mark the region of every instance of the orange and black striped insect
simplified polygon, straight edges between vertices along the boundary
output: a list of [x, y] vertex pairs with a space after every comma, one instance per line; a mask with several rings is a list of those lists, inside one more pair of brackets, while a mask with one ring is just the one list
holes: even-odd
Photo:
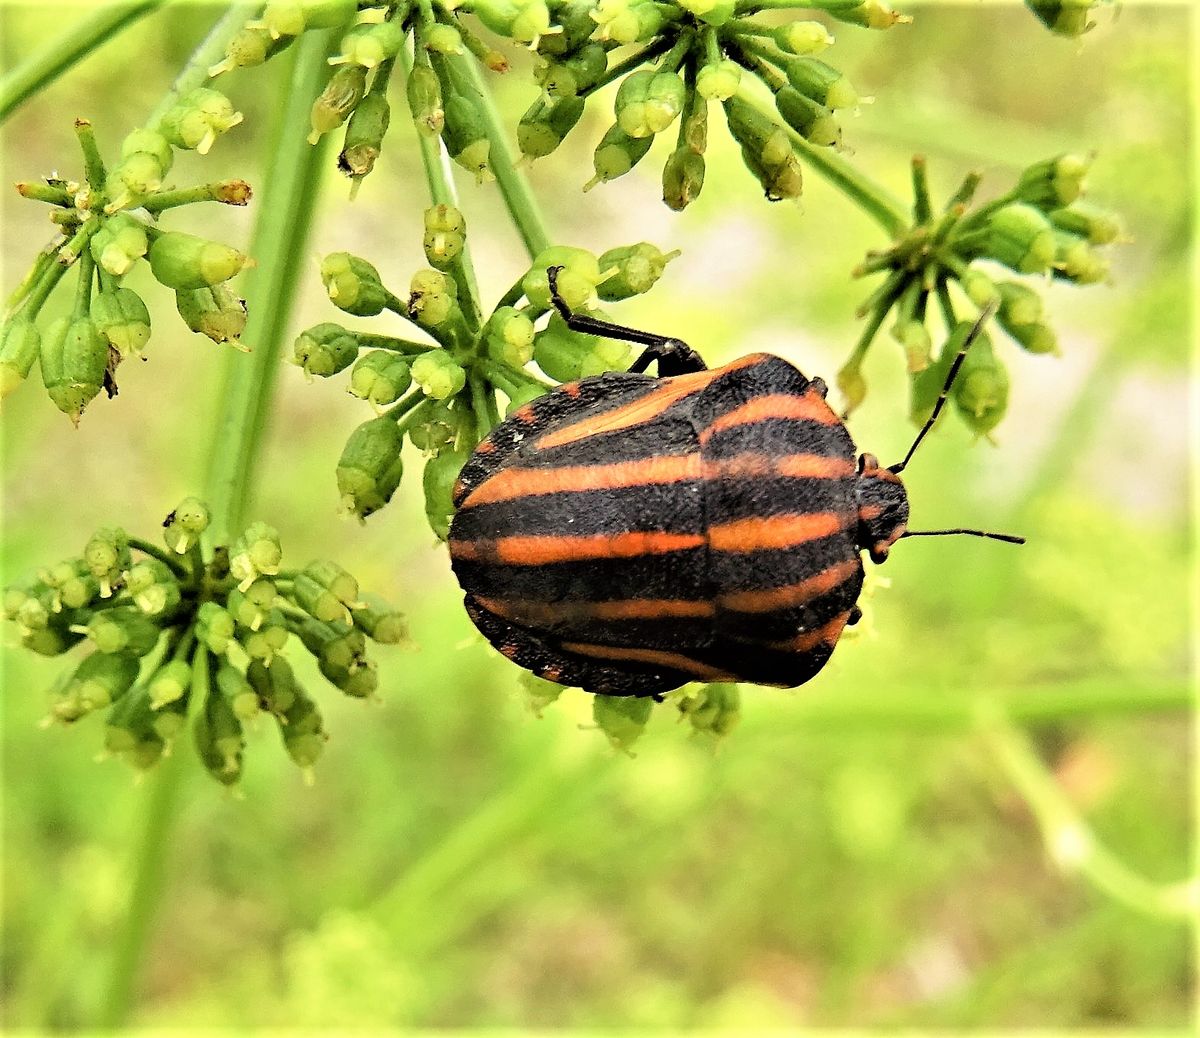
[[[862, 551], [881, 564], [897, 539], [914, 535], [964, 533], [1022, 543], [1022, 538], [973, 530], [908, 531], [908, 496], [899, 476], [940, 413], [978, 325], [951, 366], [940, 398], [903, 461], [884, 469], [871, 454], [858, 455], [845, 425], [827, 404], [825, 383], [806, 377], [781, 357], [756, 353], [711, 371], [684, 342], [572, 313], [558, 295], [553, 269], [549, 277], [555, 304], [571, 329], [639, 343], [647, 347], [628, 372], [608, 373], [564, 385], [516, 411], [476, 447], [455, 488], [449, 547], [468, 613], [483, 635], [504, 655], [545, 679], [607, 695], [656, 697], [689, 681], [734, 680], [788, 687], [806, 683], [826, 664], [843, 630], [862, 616], [856, 604], [863, 581]], [[656, 360], [659, 378], [643, 373]]]

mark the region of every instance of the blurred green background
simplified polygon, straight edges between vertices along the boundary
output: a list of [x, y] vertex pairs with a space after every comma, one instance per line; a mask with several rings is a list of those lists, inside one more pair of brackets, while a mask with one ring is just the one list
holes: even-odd
[[[659, 708], [633, 759], [615, 753], [590, 725], [590, 699], [574, 690], [536, 719], [523, 702], [516, 670], [474, 635], [442, 549], [425, 526], [416, 478], [364, 528], [337, 517], [332, 466], [363, 409], [334, 381], [308, 385], [292, 367], [284, 371], [251, 513], [279, 526], [289, 556], [330, 555], [409, 611], [414, 649], [381, 651], [382, 702], [363, 705], [319, 689], [332, 740], [308, 788], [265, 726], [252, 734], [240, 798], [188, 766], [132, 1022], [153, 1027], [436, 1027], [1187, 1026], [1196, 990], [1190, 928], [1113, 899], [1051, 859], [1028, 806], [971, 719], [974, 704], [995, 699], [1018, 718], [1062, 791], [1102, 844], [1153, 883], [1180, 882], [1192, 866], [1193, 769], [1187, 700], [1191, 679], [1192, 449], [1188, 439], [1193, 116], [1188, 84], [1189, 7], [1128, 5], [1082, 42], [1052, 38], [1019, 6], [918, 6], [914, 25], [878, 34], [842, 26], [830, 56], [875, 103], [846, 123], [852, 160], [905, 196], [909, 155], [923, 151], [942, 196], [976, 165], [998, 191], [1023, 164], [1068, 149], [1096, 151], [1091, 197], [1123, 213], [1133, 240], [1117, 249], [1111, 286], [1045, 286], [1064, 356], [1027, 357], [1005, 343], [1013, 400], [993, 449], [950, 417], [907, 474], [916, 526], [979, 525], [1028, 535], [1021, 551], [970, 539], [910, 542], [879, 573], [865, 635], [845, 640], [827, 670], [801, 690], [743, 689], [743, 723], [715, 752]], [[609, 109], [600, 102], [561, 151], [533, 167], [533, 183], [560, 240], [597, 250], [644, 239], [684, 251], [652, 294], [613, 308], [619, 320], [685, 337], [712, 362], [766, 348], [831, 378], [858, 332], [852, 311], [867, 289], [847, 274], [866, 249], [884, 244], [872, 224], [813, 174], [801, 205], [768, 205], [716, 124], [705, 195], [681, 217], [659, 204], [656, 154], [628, 178], [580, 195]], [[155, 773], [140, 782], [118, 761], [97, 761], [101, 724], [39, 728], [58, 663], [4, 651], [4, 1014], [10, 1028], [87, 1027], [98, 1021]], [[99, 524], [148, 531], [179, 498], [200, 488], [222, 349], [188, 332], [146, 277], [156, 328], [146, 364], [125, 366], [118, 400], [96, 404], [76, 431], [32, 385], [4, 404], [4, 564], [9, 579], [78, 550]], [[71, 118], [86, 115], [110, 150], [153, 106], [213, 15], [188, 6], [143, 21], [17, 113], [3, 128], [4, 182], [78, 168]], [[317, 280], [315, 256], [342, 248], [370, 257], [394, 287], [422, 264], [420, 218], [426, 195], [401, 100], [382, 160], [354, 203], [330, 170], [294, 330], [336, 317]], [[204, 160], [180, 160], [176, 181], [243, 175], [256, 184], [280, 71], [273, 65], [225, 81], [246, 121]], [[900, 350], [881, 337], [866, 365], [871, 394], [850, 425], [857, 442], [889, 462], [910, 442]], [[460, 185], [485, 298], [495, 299], [528, 264], [493, 186]], [[48, 233], [43, 209], [7, 191], [2, 200], [4, 286], [13, 286]], [[6, 4], [0, 13], [6, 67], [81, 13], [81, 7]], [[244, 244], [253, 214], [216, 208], [172, 215], [169, 225]], [[510, 127], [534, 95], [524, 57], [496, 89]]]

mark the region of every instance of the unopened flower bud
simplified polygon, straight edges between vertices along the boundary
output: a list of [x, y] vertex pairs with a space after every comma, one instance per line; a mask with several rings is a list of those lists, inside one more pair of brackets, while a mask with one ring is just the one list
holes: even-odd
[[96, 651], [84, 659], [52, 707], [52, 714], [56, 720], [69, 723], [119, 700], [130, 690], [140, 670], [138, 660], [130, 655], [111, 655]]
[[986, 254], [1019, 273], [1043, 273], [1051, 267], [1056, 255], [1056, 241], [1053, 229], [1043, 214], [1031, 206], [1018, 203], [1006, 206], [991, 216], [988, 225], [984, 250]]
[[680, 76], [675, 73], [643, 69], [631, 73], [622, 80], [614, 105], [618, 125], [632, 138], [646, 138], [664, 130], [682, 113], [687, 88]]
[[791, 86], [786, 86], [775, 94], [776, 107], [786, 123], [807, 140], [818, 146], [836, 146], [842, 141], [842, 130], [831, 110], [807, 97]]
[[296, 36], [307, 30], [338, 27], [346, 23], [356, 12], [358, 0], [273, 0], [267, 4], [262, 17], [262, 25], [274, 39], [283, 36]]
[[410, 283], [410, 295], [408, 303], [408, 312], [418, 323], [427, 328], [437, 328], [444, 325], [459, 313], [457, 301], [457, 284], [451, 276], [436, 270], [423, 270], [415, 273]]
[[302, 332], [297, 338], [294, 346], [293, 361], [311, 376], [328, 377], [345, 369], [357, 358], [360, 347], [358, 339], [347, 329], [332, 323], [322, 323]]
[[730, 132], [741, 146], [744, 163], [760, 182], [768, 199], [773, 201], [798, 197], [802, 190], [802, 172], [786, 133], [769, 118], [741, 99], [734, 97], [724, 103]]
[[834, 18], [840, 21], [873, 29], [887, 29], [896, 24], [912, 23], [911, 17], [902, 15], [893, 10], [882, 0], [864, 0], [860, 3], [847, 5], [839, 4], [829, 7], [827, 12]]
[[522, 287], [526, 296], [532, 304], [540, 308], [548, 308], [552, 305], [547, 272], [550, 267], [558, 267], [556, 282], [559, 294], [571, 310], [593, 309], [598, 299], [596, 287], [602, 281], [602, 271], [596, 256], [586, 250], [565, 246], [553, 246], [542, 251], [535, 258], [531, 267], [522, 280]]
[[1122, 236], [1121, 222], [1117, 216], [1083, 201], [1078, 201], [1069, 208], [1059, 209], [1049, 212], [1049, 218], [1055, 227], [1084, 238], [1092, 245], [1103, 245], [1112, 243]]
[[200, 154], [206, 154], [218, 136], [228, 131], [243, 121], [243, 115], [235, 111], [231, 101], [222, 92], [202, 87], [190, 91], [181, 97], [162, 119], [159, 128], [164, 137], [175, 147], [188, 150], [194, 149]]
[[208, 527], [211, 518], [208, 506], [197, 497], [187, 497], [163, 521], [163, 534], [166, 545], [178, 554], [184, 554], [198, 541], [200, 536]]
[[352, 432], [340, 457], [336, 472], [337, 484], [343, 507], [347, 512], [363, 519], [388, 503], [399, 484], [403, 469], [401, 461], [402, 435], [393, 419], [381, 417], [360, 425]]
[[532, 359], [535, 331], [533, 323], [528, 316], [513, 307], [508, 306], [497, 309], [489, 320], [486, 331], [488, 352], [490, 356], [515, 368], [522, 367]]
[[653, 136], [638, 138], [630, 137], [618, 122], [608, 130], [595, 149], [593, 160], [595, 175], [584, 187], [586, 191], [597, 184], [610, 181], [626, 174], [647, 154], [653, 142]]
[[149, 312], [142, 298], [133, 290], [123, 287], [101, 289], [91, 300], [91, 316], [98, 330], [112, 348], [124, 358], [140, 355], [151, 334], [151, 328]]
[[968, 350], [952, 390], [953, 398], [957, 408], [968, 426], [978, 434], [986, 434], [998, 424], [1007, 409], [1009, 382], [1005, 368], [996, 356], [990, 337], [983, 332]]
[[273, 34], [263, 25], [248, 24], [230, 39], [225, 48], [225, 56], [223, 60], [209, 67], [208, 72], [210, 78], [215, 78], [227, 72], [240, 68], [255, 67], [262, 64], [292, 42], [294, 35]]
[[149, 247], [145, 226], [129, 213], [118, 213], [104, 221], [88, 243], [92, 256], [103, 270], [117, 277], [125, 275], [141, 257], [145, 256]]
[[310, 769], [320, 757], [327, 739], [323, 726], [321, 715], [314, 701], [305, 694], [298, 686], [294, 686], [292, 701], [287, 707], [277, 713], [279, 728], [286, 752], [296, 765], [303, 769]]
[[353, 368], [348, 389], [351, 394], [378, 407], [393, 403], [407, 390], [412, 380], [408, 362], [402, 355], [386, 350], [375, 350], [362, 355]]
[[468, 454], [460, 451], [444, 450], [426, 464], [423, 476], [426, 516], [430, 526], [437, 537], [444, 541], [448, 536], [450, 522], [455, 510], [452, 502], [453, 490], [461, 470], [468, 458]]
[[546, 327], [536, 336], [534, 348], [534, 359], [547, 375], [559, 382], [566, 382], [612, 370], [628, 368], [630, 349], [626, 344], [574, 331], [568, 328], [558, 313], [552, 315]]
[[800, 56], [786, 62], [785, 71], [791, 84], [797, 91], [829, 109], [854, 107], [859, 101], [859, 95], [846, 77], [838, 70], [816, 58]]
[[444, 111], [439, 77], [429, 65], [417, 62], [409, 74], [406, 85], [407, 100], [416, 128], [425, 136], [439, 136], [444, 124]]
[[844, 403], [844, 413], [849, 413], [857, 408], [865, 399], [867, 392], [867, 385], [859, 364], [853, 361], [843, 366], [837, 373], [836, 382]]
[[818, 55], [834, 43], [834, 38], [822, 23], [812, 20], [798, 20], [776, 28], [772, 34], [777, 45], [786, 53], [798, 56]]
[[680, 701], [679, 710], [695, 733], [714, 736], [719, 738], [729, 734], [740, 720], [740, 693], [737, 685], [729, 683], [712, 683], [700, 687], [696, 694]]
[[243, 754], [245, 742], [241, 723], [236, 715], [228, 698], [213, 687], [208, 695], [193, 728], [194, 740], [197, 752], [207, 771], [222, 784], [231, 785], [237, 782], [241, 775]]
[[384, 93], [373, 91], [365, 96], [355, 109], [348, 122], [343, 147], [339, 155], [339, 167], [346, 175], [358, 178], [364, 177], [371, 172], [382, 148], [382, 142], [390, 122], [390, 106]]
[[241, 722], [251, 720], [259, 714], [259, 697], [240, 670], [226, 660], [221, 660], [215, 675], [216, 692], [225, 697], [232, 712]]
[[925, 370], [931, 362], [932, 343], [928, 330], [923, 322], [910, 318], [898, 321], [892, 329], [892, 335], [905, 351], [907, 369], [910, 374]]
[[447, 405], [439, 401], [435, 401], [423, 413], [422, 420], [410, 427], [408, 431], [409, 439], [415, 447], [430, 454], [435, 453], [455, 437], [458, 426], [457, 416]]
[[63, 319], [52, 326], [41, 348], [41, 369], [44, 384], [51, 399], [59, 409], [77, 423], [86, 405], [98, 395], [104, 383], [109, 360], [109, 344], [89, 316], [67, 322]]
[[709, 25], [718, 26], [723, 25], [733, 17], [735, 6], [733, 0], [677, 0], [679, 6], [688, 11], [701, 21]]
[[375, 267], [365, 260], [345, 252], [337, 252], [327, 255], [321, 263], [320, 276], [332, 303], [345, 312], [358, 316], [373, 316], [379, 314], [389, 301], [390, 294], [383, 285], [379, 274]]
[[99, 581], [101, 597], [111, 597], [113, 585], [120, 582], [122, 571], [130, 567], [131, 559], [128, 538], [124, 530], [117, 528], [101, 528], [90, 538], [83, 552], [83, 558], [91, 573]]
[[133, 597], [135, 605], [147, 616], [170, 616], [180, 604], [182, 593], [179, 583], [173, 572], [161, 561], [151, 558], [139, 562], [128, 571], [125, 588]]
[[483, 183], [490, 175], [490, 143], [478, 101], [466, 94], [454, 93], [444, 99], [444, 125], [442, 134], [447, 150], [455, 162], [475, 176], [477, 183]]
[[119, 607], [100, 611], [94, 614], [86, 626], [86, 636], [92, 640], [99, 652], [108, 654], [121, 653], [137, 656], [144, 656], [153, 650], [159, 639], [160, 628], [137, 608]]
[[1035, 354], [1051, 354], [1058, 355], [1059, 351], [1057, 335], [1051, 327], [1039, 321], [1020, 325], [1008, 331], [1016, 342], [1027, 352]]
[[398, 22], [389, 20], [373, 24], [361, 23], [353, 27], [342, 39], [340, 54], [330, 59], [331, 64], [359, 66], [366, 70], [375, 68], [384, 61], [397, 56], [406, 36], [406, 32]]
[[964, 291], [973, 303], [981, 309], [1000, 302], [1000, 293], [992, 279], [982, 272], [970, 267], [961, 278], [961, 285]]
[[742, 77], [742, 67], [730, 59], [723, 59], [716, 63], [704, 65], [697, 74], [696, 89], [700, 96], [707, 100], [725, 101], [736, 93]]
[[518, 145], [522, 154], [531, 158], [545, 157], [555, 151], [583, 114], [584, 100], [574, 96], [561, 96], [548, 101], [538, 99], [523, 115], [518, 125], [517, 136]]
[[428, 262], [440, 271], [446, 271], [461, 254], [465, 246], [466, 230], [465, 218], [458, 208], [444, 204], [433, 206], [424, 212], [424, 228], [423, 247]]
[[148, 196], [156, 192], [161, 188], [165, 170], [159, 159], [149, 153], [137, 152], [124, 158], [108, 172], [104, 188], [109, 201], [105, 208], [105, 212], [114, 213], [118, 210], [142, 204]]
[[611, 249], [601, 255], [598, 264], [601, 271], [609, 271], [616, 267], [616, 273], [604, 279], [598, 286], [599, 297], [606, 301], [620, 301], [649, 291], [659, 280], [668, 262], [681, 254], [678, 249], [666, 254], [650, 243], [644, 242], [638, 244]]
[[652, 701], [649, 697], [595, 695], [593, 701], [593, 717], [596, 724], [605, 735], [614, 749], [627, 754], [642, 734], [649, 720], [652, 708]]
[[682, 211], [698, 196], [703, 187], [706, 165], [704, 154], [685, 144], [678, 147], [670, 154], [663, 168], [663, 200], [668, 207], [675, 211]]
[[278, 591], [274, 582], [266, 578], [258, 578], [245, 590], [235, 587], [230, 591], [225, 606], [239, 626], [255, 632], [261, 628], [274, 608], [278, 599]]
[[1014, 193], [1019, 199], [1045, 211], [1053, 210], [1070, 205], [1079, 198], [1090, 163], [1086, 157], [1071, 154], [1067, 154], [1036, 163], [1023, 171]]
[[155, 673], [148, 686], [151, 710], [159, 710], [169, 704], [181, 700], [189, 691], [191, 679], [191, 667], [185, 659], [175, 659], [168, 662]]
[[235, 623], [231, 614], [215, 601], [206, 601], [200, 605], [197, 611], [195, 629], [197, 640], [216, 656], [223, 656], [235, 634]]
[[996, 284], [1000, 299], [1000, 304], [996, 316], [1001, 326], [1011, 334], [1014, 328], [1039, 322], [1044, 316], [1044, 304], [1040, 294], [1022, 283], [1013, 280]]
[[537, 73], [537, 78], [550, 98], [576, 97], [580, 91], [591, 88], [601, 79], [608, 68], [608, 55], [602, 44], [590, 42], [573, 52], [568, 52], [561, 60], [549, 62]]
[[650, 39], [660, 31], [664, 24], [663, 14], [651, 0], [599, 0], [591, 14], [598, 27], [597, 38], [624, 45]]
[[1103, 281], [1109, 276], [1109, 266], [1107, 261], [1084, 240], [1064, 232], [1059, 232], [1056, 236], [1056, 253], [1054, 263], [1054, 274], [1080, 284], [1091, 284]]
[[407, 627], [403, 615], [384, 599], [374, 594], [364, 594], [362, 599], [352, 611], [352, 618], [355, 626], [362, 630], [366, 635], [379, 644], [398, 644], [407, 637]]
[[1057, 34], [1070, 37], [1078, 37], [1093, 27], [1093, 23], [1089, 19], [1089, 15], [1097, 0], [1025, 0], [1027, 6], [1046, 27]]
[[230, 573], [243, 591], [247, 590], [259, 576], [279, 573], [282, 554], [279, 533], [274, 527], [262, 522], [254, 522], [234, 542], [230, 551]]
[[149, 259], [154, 276], [161, 284], [174, 289], [195, 289], [212, 286], [231, 278], [247, 266], [247, 257], [229, 246], [182, 232], [165, 232], [155, 239], [149, 250]]

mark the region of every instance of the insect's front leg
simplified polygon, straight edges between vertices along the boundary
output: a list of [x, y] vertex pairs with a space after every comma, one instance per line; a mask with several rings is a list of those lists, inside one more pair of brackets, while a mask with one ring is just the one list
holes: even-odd
[[558, 293], [557, 276], [562, 266], [548, 267], [547, 274], [552, 302], [568, 327], [575, 331], [643, 345], [645, 349], [629, 368], [630, 372], [643, 373], [652, 361], [657, 361], [659, 375], [666, 377], [706, 370], [706, 364], [697, 352], [681, 340], [620, 325], [586, 315], [574, 313]]

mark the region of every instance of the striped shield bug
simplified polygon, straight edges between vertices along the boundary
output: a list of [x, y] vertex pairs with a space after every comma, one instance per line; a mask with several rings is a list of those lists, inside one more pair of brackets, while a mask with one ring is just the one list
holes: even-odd
[[[463, 468], [453, 494], [457, 510], [448, 535], [451, 560], [471, 619], [491, 644], [517, 664], [551, 681], [607, 695], [656, 697], [690, 681], [742, 681], [793, 688], [811, 679], [826, 664], [843, 630], [862, 616], [856, 604], [863, 582], [862, 551], [881, 564], [897, 539], [919, 535], [963, 533], [1022, 543], [1022, 538], [974, 530], [908, 531], [909, 502], [900, 475], [940, 413], [966, 352], [989, 314], [985, 313], [955, 358], [932, 413], [901, 463], [883, 468], [872, 454], [858, 454], [844, 424], [825, 401], [826, 387], [775, 355], [753, 354], [712, 370], [682, 341], [572, 313], [557, 293], [556, 267], [549, 272], [554, 303], [571, 329], [642, 344], [646, 349], [629, 369], [569, 382], [518, 409], [481, 442]], [[659, 378], [644, 372], [656, 360]]]

